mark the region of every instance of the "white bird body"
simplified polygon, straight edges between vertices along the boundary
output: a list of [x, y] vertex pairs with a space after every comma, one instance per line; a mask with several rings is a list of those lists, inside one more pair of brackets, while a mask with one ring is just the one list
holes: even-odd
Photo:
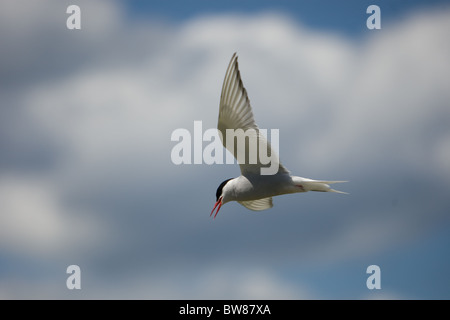
[[256, 200], [286, 194], [311, 191], [334, 192], [343, 193], [343, 192], [331, 189], [328, 184], [340, 182], [345, 182], [343, 181], [320, 181], [296, 176], [292, 176], [287, 173], [276, 173], [278, 174], [264, 176], [252, 174], [248, 175], [242, 175], [236, 178], [232, 179], [224, 186], [223, 190], [224, 196], [222, 200], [223, 204], [230, 201], [237, 201], [239, 202]]
[[[249, 100], [241, 79], [237, 61], [237, 56], [235, 52], [231, 60], [226, 73], [222, 90], [219, 112], [218, 127], [223, 144], [234, 156], [238, 161], [241, 171], [241, 176], [223, 181], [219, 186], [216, 193], [216, 202], [211, 215], [217, 207], [215, 218], [222, 205], [231, 201], [236, 201], [250, 210], [258, 211], [268, 209], [273, 206], [272, 197], [278, 195], [311, 191], [346, 193], [329, 188], [329, 184], [346, 181], [326, 181], [314, 180], [290, 175], [289, 171], [281, 164], [277, 156], [264, 136], [260, 132], [255, 122]], [[230, 146], [227, 142], [226, 130], [241, 130], [248, 133], [248, 138], [242, 146], [237, 143]], [[260, 150], [264, 148], [272, 163], [268, 164], [260, 158], [259, 153], [254, 162], [248, 161], [251, 157], [251, 142], [256, 143]], [[265, 170], [270, 169], [273, 164], [277, 170], [274, 174], [261, 174]]]

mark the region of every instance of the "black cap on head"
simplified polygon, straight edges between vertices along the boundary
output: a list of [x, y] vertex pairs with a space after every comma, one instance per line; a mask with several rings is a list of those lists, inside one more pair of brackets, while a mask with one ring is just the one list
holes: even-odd
[[229, 180], [231, 180], [234, 178], [229, 178], [231, 179], [228, 179], [222, 182], [217, 189], [216, 194], [216, 201], [218, 201], [221, 194], [222, 194], [222, 190], [223, 188]]

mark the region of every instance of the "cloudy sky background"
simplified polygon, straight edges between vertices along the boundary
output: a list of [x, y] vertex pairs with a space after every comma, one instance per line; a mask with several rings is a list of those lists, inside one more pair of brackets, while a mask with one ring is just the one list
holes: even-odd
[[[204, 1], [161, 3], [137, 1], [1, 1], [0, 5], [0, 298], [279, 299], [450, 299], [450, 197], [450, 41], [450, 7], [443, 1], [358, 1], [252, 2], [211, 3]], [[209, 217], [220, 181], [239, 175], [238, 165], [173, 165], [169, 154], [176, 143], [169, 139], [174, 129], [185, 128], [193, 132], [194, 120], [203, 120], [203, 130], [216, 127], [221, 86], [232, 53], [238, 52], [241, 72], [260, 128], [280, 129], [280, 158], [295, 175], [318, 179], [351, 181], [338, 187], [350, 195], [313, 193], [275, 197], [273, 209], [255, 214], [236, 203], [225, 204], [215, 221]], [[371, 3], [381, 6], [382, 29], [371, 31], [366, 28], [366, 9]], [[81, 291], [66, 289], [66, 268], [73, 263], [81, 266]], [[81, 6], [81, 30], [66, 29], [66, 9], [71, 3]], [[381, 290], [368, 290], [366, 268], [373, 263], [381, 267]]]

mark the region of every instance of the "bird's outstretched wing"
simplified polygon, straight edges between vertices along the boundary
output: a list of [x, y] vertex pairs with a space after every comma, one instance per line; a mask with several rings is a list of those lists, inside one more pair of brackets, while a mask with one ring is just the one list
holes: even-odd
[[238, 201], [238, 203], [251, 210], [256, 211], [260, 211], [268, 209], [273, 207], [272, 197], [268, 197], [270, 198], [264, 198], [256, 200], [246, 201]]
[[[261, 168], [268, 168], [274, 161], [278, 166], [278, 170], [275, 170], [274, 174], [278, 172], [289, 172], [279, 161], [278, 155], [275, 154], [266, 138], [261, 133], [254, 119], [252, 110], [246, 90], [243, 85], [238, 67], [237, 56], [235, 52], [227, 69], [222, 89], [219, 112], [218, 127], [224, 147], [230, 151], [239, 163], [242, 175], [251, 174], [261, 174]], [[260, 157], [262, 153], [265, 158]], [[268, 160], [270, 156], [270, 164]]]

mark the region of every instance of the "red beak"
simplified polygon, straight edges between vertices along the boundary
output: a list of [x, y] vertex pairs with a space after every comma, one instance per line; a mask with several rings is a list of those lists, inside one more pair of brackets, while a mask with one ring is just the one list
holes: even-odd
[[217, 206], [217, 210], [214, 216], [214, 220], [217, 215], [222, 205], [222, 197], [220, 197], [218, 201], [215, 203], [214, 207], [211, 212], [210, 216], [212, 216], [213, 213]]

